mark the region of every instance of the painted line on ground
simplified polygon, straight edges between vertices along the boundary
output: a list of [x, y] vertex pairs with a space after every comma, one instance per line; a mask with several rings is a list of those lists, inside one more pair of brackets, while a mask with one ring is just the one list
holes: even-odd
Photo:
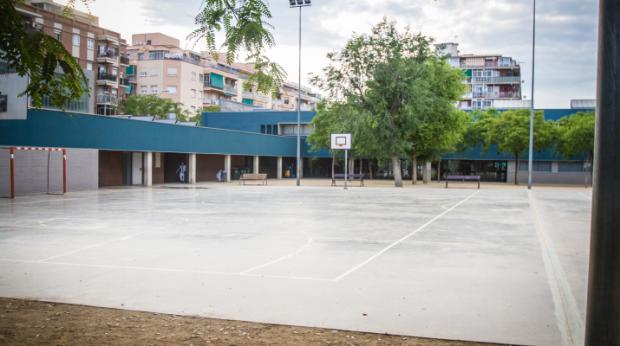
[[43, 265], [52, 265], [67, 266], [91, 268], [125, 270], [134, 270], [159, 272], [182, 273], [226, 276], [234, 276], [260, 278], [286, 279], [291, 280], [319, 281], [324, 282], [333, 282], [334, 280], [330, 278], [323, 278], [296, 276], [274, 275], [252, 274], [248, 273], [230, 272], [211, 271], [188, 269], [165, 268], [157, 267], [130, 266], [124, 265], [89, 264], [65, 262], [45, 262], [29, 260], [20, 260], [16, 259], [0, 258], [0, 262], [11, 263], [17, 263]]
[[308, 238], [305, 244], [301, 247], [295, 251], [283, 256], [267, 262], [250, 268], [239, 273], [242, 274], [248, 274], [253, 271], [263, 268], [282, 261], [295, 256], [303, 251], [312, 244], [313, 240], [313, 238], [309, 237]]
[[481, 191], [479, 190], [476, 191], [443, 212], [437, 215], [413, 231], [401, 238], [395, 241], [378, 252], [364, 261], [353, 267], [345, 272], [334, 279], [334, 281], [338, 281], [363, 267], [392, 248], [411, 237], [419, 232], [423, 230], [428, 226], [473, 197]]
[[111, 243], [130, 239], [142, 234], [147, 233], [145, 230], [141, 232], [121, 237], [119, 237], [98, 243], [81, 248], [63, 253], [38, 260], [38, 262], [47, 262], [58, 258], [68, 256], [80, 252], [94, 248], [104, 246]]
[[541, 246], [541, 250], [547, 279], [552, 296], [555, 308], [556, 321], [562, 337], [563, 345], [570, 346], [583, 345], [585, 340], [584, 331], [584, 326], [577, 305], [576, 301], [560, 261], [549, 239], [546, 234], [544, 226], [538, 211], [533, 191], [529, 190], [528, 195], [530, 206], [533, 216], [535, 227]]

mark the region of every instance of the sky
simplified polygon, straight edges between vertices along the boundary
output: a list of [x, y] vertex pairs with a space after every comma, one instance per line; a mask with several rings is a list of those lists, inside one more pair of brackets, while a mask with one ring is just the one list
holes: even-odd
[[[522, 94], [530, 100], [532, 53], [532, 0], [312, 0], [312, 6], [302, 9], [302, 84], [308, 84], [308, 74], [319, 74], [328, 61], [325, 56], [328, 52], [340, 50], [353, 34], [366, 33], [384, 17], [397, 22], [400, 28], [408, 27], [413, 31], [434, 38], [436, 42], [458, 42], [461, 53], [496, 54], [513, 57], [521, 64], [524, 83]], [[595, 98], [597, 24], [598, 0], [538, 0], [536, 17], [535, 106], [542, 108], [567, 108], [571, 99]], [[90, 7], [91, 13], [99, 17], [100, 26], [119, 32], [130, 43], [132, 33], [159, 32], [181, 39], [183, 48], [204, 50], [204, 43], [188, 41], [186, 37], [195, 28], [194, 17], [201, 7], [201, 0], [94, 0]], [[298, 10], [289, 8], [287, 0], [268, 0], [273, 16], [271, 20], [277, 45], [268, 51], [268, 56], [282, 65], [287, 72], [289, 80], [297, 81], [298, 67]]]

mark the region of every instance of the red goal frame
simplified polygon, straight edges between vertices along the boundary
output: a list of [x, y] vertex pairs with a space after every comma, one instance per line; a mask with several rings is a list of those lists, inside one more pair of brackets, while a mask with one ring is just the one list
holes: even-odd
[[63, 158], [63, 194], [67, 193], [67, 153], [65, 148], [39, 147], [9, 147], [10, 165], [10, 198], [13, 199], [15, 198], [15, 177], [14, 173], [15, 163], [15, 151], [58, 151], [62, 152]]

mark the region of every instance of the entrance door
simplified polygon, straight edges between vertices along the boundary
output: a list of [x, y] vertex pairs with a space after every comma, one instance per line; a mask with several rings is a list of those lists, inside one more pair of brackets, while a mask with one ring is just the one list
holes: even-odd
[[142, 178], [142, 174], [143, 166], [142, 168], [143, 157], [142, 159], [143, 154], [134, 152], [133, 154], [132, 152], [132, 185], [142, 185], [143, 183]]

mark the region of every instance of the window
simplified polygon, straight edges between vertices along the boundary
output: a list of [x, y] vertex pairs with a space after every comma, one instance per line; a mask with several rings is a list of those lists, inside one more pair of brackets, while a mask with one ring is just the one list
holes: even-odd
[[284, 104], [288, 105], [289, 103], [289, 98], [285, 98], [287, 99], [284, 99]]
[[[533, 171], [540, 172], [551, 172], [552, 170], [552, 163], [549, 161], [534, 161], [532, 167]], [[519, 170], [522, 171], [528, 171], [528, 161], [523, 160], [525, 161], [520, 161], [520, 165]]]
[[275, 123], [273, 126], [273, 133], [274, 135], [278, 135], [278, 127]]
[[95, 47], [94, 41], [95, 40], [91, 38], [87, 38], [87, 49], [92, 50], [94, 50], [94, 45]]
[[558, 169], [559, 172], [583, 172], [584, 170], [584, 163], [580, 162], [559, 162]]
[[167, 71], [168, 76], [177, 76], [178, 70], [177, 72], [177, 68], [168, 68]]
[[190, 97], [195, 98], [196, 98], [196, 89], [191, 89], [191, 94], [192, 96]]
[[72, 39], [73, 46], [79, 46], [80, 44], [80, 35], [78, 34], [73, 34]]
[[191, 79], [192, 81], [196, 81], [197, 79], [197, 73], [195, 72], [191, 72]]
[[156, 85], [152, 85], [150, 86], [151, 94], [157, 94], [158, 92], [158, 86]]
[[59, 41], [61, 41], [62, 37], [62, 29], [54, 29], [54, 38]]
[[260, 131], [261, 133], [265, 133], [266, 131], [265, 125], [260, 125]]
[[167, 91], [168, 93], [172, 94], [176, 94], [177, 90], [177, 87], [175, 86], [168, 86]]
[[147, 94], [147, 86], [145, 85], [141, 85], [140, 88], [140, 94], [145, 95]]
[[145, 71], [140, 71], [139, 74], [140, 77], [147, 77], [147, 72]]
[[93, 70], [93, 64], [89, 62], [87, 62], [86, 66], [86, 70], [91, 71]]
[[268, 134], [272, 134], [272, 125], [267, 125], [266, 128], [266, 133]]

